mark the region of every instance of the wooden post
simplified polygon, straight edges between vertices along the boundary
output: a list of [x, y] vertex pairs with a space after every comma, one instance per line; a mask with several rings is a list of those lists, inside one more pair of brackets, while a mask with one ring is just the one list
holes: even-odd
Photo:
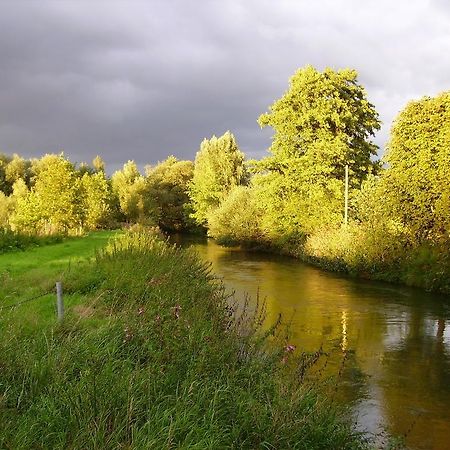
[[348, 223], [348, 200], [349, 180], [349, 168], [348, 163], [345, 167], [345, 204], [344, 219], [344, 223], [347, 227]]
[[58, 321], [62, 321], [64, 314], [64, 305], [62, 293], [62, 283], [60, 282], [56, 282], [57, 303], [57, 313]]

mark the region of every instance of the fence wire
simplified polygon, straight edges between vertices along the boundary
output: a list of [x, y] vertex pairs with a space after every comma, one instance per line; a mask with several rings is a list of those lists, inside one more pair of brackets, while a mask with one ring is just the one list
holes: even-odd
[[19, 302], [13, 304], [0, 307], [0, 312], [4, 310], [11, 309], [22, 305], [23, 304], [39, 299], [52, 293], [54, 293], [53, 289], [46, 292], [27, 299], [19, 301]]

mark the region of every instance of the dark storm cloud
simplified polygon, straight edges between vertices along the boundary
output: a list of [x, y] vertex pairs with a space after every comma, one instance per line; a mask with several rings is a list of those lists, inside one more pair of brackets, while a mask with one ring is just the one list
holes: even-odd
[[229, 129], [234, 132], [243, 150], [252, 157], [261, 156], [270, 144], [270, 130], [260, 130], [255, 120], [286, 89], [289, 78], [297, 68], [310, 63], [321, 69], [327, 66], [356, 68], [371, 100], [376, 106], [385, 124], [376, 141], [383, 146], [392, 119], [408, 100], [448, 89], [450, 30], [449, 9], [445, 1], [361, 1], [351, 0], [311, 2], [303, 1], [146, 1], [0, 1], [0, 150], [33, 156], [63, 150], [75, 161], [90, 160], [99, 152], [113, 168], [127, 159], [134, 159], [141, 164], [157, 162], [170, 154], [183, 158], [193, 158], [201, 140]]

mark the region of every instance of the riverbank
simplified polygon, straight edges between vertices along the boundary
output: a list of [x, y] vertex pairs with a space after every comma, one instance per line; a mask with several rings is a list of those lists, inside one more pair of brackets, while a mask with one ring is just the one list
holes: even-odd
[[412, 246], [397, 235], [393, 236], [386, 233], [373, 232], [357, 225], [337, 229], [323, 230], [308, 236], [301, 234], [282, 235], [248, 240], [237, 235], [223, 233], [213, 236], [220, 245], [237, 245], [247, 250], [254, 251], [260, 251], [290, 256], [328, 271], [343, 273], [352, 277], [390, 282], [423, 289], [427, 291], [450, 295], [450, 251], [446, 243], [432, 245], [424, 243], [416, 246]]
[[255, 448], [352, 449], [365, 448], [364, 438], [354, 432], [349, 422], [324, 394], [318, 384], [292, 378], [292, 368], [306, 366], [288, 342], [281, 341], [279, 348], [270, 350], [266, 343], [268, 335], [259, 328], [260, 318], [250, 314], [234, 320], [227, 295], [195, 255], [169, 246], [154, 235], [144, 232], [124, 234], [97, 256], [95, 262], [84, 261], [65, 273], [63, 280], [65, 295], [77, 297], [60, 325], [49, 320], [41, 321], [35, 310], [28, 315], [25, 305], [2, 312], [0, 351], [2, 355], [0, 378], [0, 447], [17, 449], [36, 448], [103, 448]]

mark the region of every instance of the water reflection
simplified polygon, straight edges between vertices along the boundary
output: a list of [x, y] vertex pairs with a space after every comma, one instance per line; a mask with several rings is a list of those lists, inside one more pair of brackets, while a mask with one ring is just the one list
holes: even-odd
[[182, 240], [183, 245], [190, 245], [206, 260], [211, 262], [214, 273], [223, 278], [225, 285], [242, 298], [246, 292], [255, 299], [259, 292], [267, 301], [267, 321], [274, 324], [280, 313], [286, 319], [291, 319], [292, 342], [304, 351], [314, 351], [321, 347], [330, 354], [327, 366], [330, 374], [338, 372], [344, 354], [348, 355], [339, 390], [340, 399], [352, 405], [361, 428], [376, 433], [384, 428], [396, 435], [407, 434], [406, 441], [410, 449], [450, 449], [450, 311], [450, 299], [416, 290], [376, 282], [352, 280], [322, 271], [288, 258], [223, 248], [210, 241], [198, 242]]

